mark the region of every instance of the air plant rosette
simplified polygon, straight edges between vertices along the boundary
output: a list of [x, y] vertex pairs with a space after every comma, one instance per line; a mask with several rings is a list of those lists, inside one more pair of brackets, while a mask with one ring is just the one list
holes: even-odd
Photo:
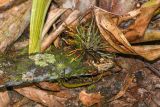
[[86, 59], [90, 59], [96, 61], [94, 62], [98, 62], [100, 58], [113, 58], [114, 55], [105, 51], [106, 48], [110, 46], [103, 40], [94, 20], [93, 18], [92, 20], [91, 20], [85, 24], [81, 24], [75, 28], [77, 29], [75, 30], [73, 30], [69, 28], [67, 30], [67, 34], [64, 34], [63, 38], [62, 36], [62, 40], [69, 46], [70, 46], [70, 51], [68, 55], [68, 56], [72, 55], [76, 55], [77, 57], [76, 56], [75, 60], [79, 58]]

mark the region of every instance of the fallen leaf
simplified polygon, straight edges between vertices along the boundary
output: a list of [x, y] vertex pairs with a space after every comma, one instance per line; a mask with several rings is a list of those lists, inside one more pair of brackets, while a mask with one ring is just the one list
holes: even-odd
[[73, 24], [75, 24], [75, 22], [79, 19], [80, 13], [78, 10], [74, 10], [66, 19], [58, 28], [54, 31], [46, 38], [45, 39], [42, 43], [41, 48], [41, 52], [43, 52], [54, 42], [52, 41], [56, 41], [54, 40], [67, 28], [65, 27]]
[[0, 0], [0, 13], [12, 7], [20, 4], [28, 0]]
[[[135, 38], [140, 39], [138, 38], [143, 37], [143, 35], [148, 24], [154, 12], [160, 5], [160, 1], [158, 0], [153, 0], [155, 1], [151, 6], [145, 7], [147, 6], [142, 6], [140, 15], [137, 15], [140, 13], [137, 10], [138, 14], [131, 14], [134, 15], [139, 16], [133, 25], [129, 27], [133, 28], [127, 31], [135, 35], [130, 36], [126, 33], [123, 32], [118, 26], [116, 22], [113, 18], [114, 15], [109, 12], [106, 11], [97, 7], [95, 7], [95, 11], [94, 9], [97, 25], [101, 33], [103, 38], [107, 41], [112, 49], [106, 48], [107, 51], [114, 52], [118, 51], [117, 52], [125, 54], [130, 54], [142, 56], [144, 58], [148, 60], [154, 60], [160, 57], [160, 50], [158, 45], [154, 45], [150, 46], [146, 45], [142, 46], [132, 46], [129, 41], [135, 40]], [[147, 10], [148, 8], [149, 12], [147, 14]], [[143, 20], [144, 21], [141, 21], [139, 20]], [[145, 16], [142, 15], [145, 14]], [[145, 26], [142, 25], [144, 24]], [[115, 51], [110, 51], [113, 50]], [[143, 19], [144, 17], [145, 19]], [[128, 40], [129, 39], [131, 40]]]
[[84, 91], [81, 91], [79, 95], [79, 98], [82, 103], [86, 106], [91, 106], [95, 104], [97, 104], [101, 102], [102, 97], [100, 93], [91, 93], [89, 94]]
[[7, 91], [3, 92], [0, 92], [0, 107], [8, 107], [9, 103], [10, 103], [10, 99]]
[[16, 91], [29, 99], [33, 100], [34, 101], [42, 104], [48, 107], [64, 107], [64, 104], [66, 100], [65, 98], [61, 98], [56, 96], [52, 94], [50, 94], [47, 92], [36, 88], [30, 87], [27, 87], [23, 88], [15, 89], [15, 91]]
[[1, 12], [0, 25], [0, 52], [4, 52], [6, 50], [7, 46], [9, 46], [14, 42], [20, 37], [24, 30], [29, 24], [30, 20], [31, 0], [29, 0], [25, 2], [20, 4], [20, 5], [12, 7], [13, 8], [9, 9], [6, 11], [2, 13]]
[[0, 2], [0, 6], [5, 4], [6, 3], [10, 1], [11, 0], [1, 0]]
[[58, 18], [67, 10], [69, 9], [56, 9], [58, 8], [51, 10], [48, 14], [48, 16], [44, 26], [42, 34], [42, 39], [44, 37], [49, 30], [52, 25], [53, 27], [53, 25]]

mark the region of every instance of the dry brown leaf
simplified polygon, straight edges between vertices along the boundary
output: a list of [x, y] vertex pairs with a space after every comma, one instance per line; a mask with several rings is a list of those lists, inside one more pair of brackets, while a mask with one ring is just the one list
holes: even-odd
[[135, 43], [146, 42], [151, 41], [160, 40], [160, 35], [159, 37], [160, 33], [160, 30], [149, 29], [148, 28], [145, 32], [144, 36], [139, 39], [133, 42]]
[[26, 97], [34, 101], [42, 104], [48, 107], [64, 107], [64, 104], [66, 100], [65, 98], [61, 98], [53, 95], [54, 94], [50, 94], [45, 91], [43, 91], [39, 89], [31, 87], [24, 87], [26, 88], [22, 88], [16, 89], [14, 90]]
[[[143, 57], [148, 60], [153, 60], [159, 57], [160, 57], [160, 51], [158, 46], [154, 46], [154, 48], [151, 48], [151, 46], [131, 46], [131, 45], [126, 38], [126, 35], [123, 34], [121, 30], [117, 27], [117, 25], [113, 19], [112, 18], [110, 13], [99, 8], [95, 8], [95, 12], [96, 20], [98, 27], [101, 33], [104, 38], [110, 45], [112, 49], [107, 48], [108, 51], [114, 50], [115, 51], [122, 53], [128, 54], [139, 55]], [[155, 7], [154, 9], [151, 9], [152, 11], [159, 6], [160, 2], [160, 0]], [[142, 32], [140, 33], [139, 31], [139, 36], [140, 34], [141, 36], [143, 31], [144, 33], [145, 25], [143, 30], [141, 29]], [[150, 16], [145, 16], [148, 18], [149, 18], [147, 21], [151, 19], [150, 18]], [[140, 23], [140, 27], [142, 28], [142, 26]], [[139, 26], [137, 26], [136, 28], [137, 30]], [[147, 24], [148, 26], [148, 23], [144, 23]], [[141, 20], [141, 17], [140, 18]]]
[[137, 39], [141, 39], [139, 38], [143, 37], [145, 31], [150, 21], [153, 16], [155, 11], [160, 7], [160, 0], [157, 0], [157, 3], [156, 4], [151, 6], [145, 7], [142, 6], [140, 9], [141, 14], [140, 12], [140, 14], [136, 19], [133, 25], [129, 26], [126, 30], [127, 32], [124, 33], [126, 37], [129, 41], [135, 41]]
[[6, 3], [10, 1], [11, 0], [1, 0], [0, 2], [0, 6], [5, 4]]
[[79, 95], [79, 98], [82, 103], [86, 106], [91, 106], [95, 104], [99, 104], [98, 103], [100, 104], [102, 97], [100, 93], [91, 93], [89, 94], [84, 91], [81, 91]]
[[24, 2], [28, 0], [0, 0], [0, 12], [2, 12], [9, 8], [10, 8]]
[[42, 82], [37, 85], [43, 89], [54, 91], [60, 91], [60, 85], [59, 87], [58, 83], [54, 83], [46, 82]]
[[10, 45], [20, 37], [26, 27], [29, 25], [30, 19], [31, 0], [30, 0], [26, 1], [26, 2], [12, 8], [2, 13], [1, 12], [0, 25], [0, 51], [3, 52], [4, 52], [7, 47], [8, 46]]
[[3, 92], [0, 92], [0, 107], [8, 107], [9, 103], [10, 103], [10, 99], [7, 91]]
[[68, 9], [59, 9], [58, 8], [51, 10], [48, 14], [48, 16], [43, 29], [42, 36], [42, 40], [43, 38], [46, 34], [50, 28], [52, 25], [53, 27], [53, 25], [58, 18]]
[[[139, 9], [134, 10], [129, 12], [125, 14], [119, 15], [115, 15], [115, 13], [110, 13], [107, 11], [103, 10], [104, 12], [109, 13], [108, 15], [110, 16], [117, 26], [119, 26], [122, 22], [126, 22], [130, 20], [132, 20], [135, 22], [129, 26], [127, 27], [129, 28], [122, 29], [122, 31], [125, 35], [125, 37], [126, 37], [128, 41], [133, 42], [138, 41], [140, 38], [142, 43], [143, 42], [143, 38], [145, 36], [143, 36], [148, 25], [150, 21], [153, 16], [155, 11], [160, 7], [160, 1], [158, 0], [156, 1], [158, 2], [153, 5], [146, 7], [142, 5], [143, 6]], [[144, 40], [145, 41], [151, 41], [149, 40]], [[110, 3], [113, 4], [117, 4], [115, 3]], [[111, 1], [114, 2], [114, 1], [115, 0]], [[111, 0], [107, 1], [108, 2]], [[152, 38], [147, 38], [150, 39]]]
[[59, 27], [46, 38], [45, 39], [42, 44], [41, 47], [41, 52], [44, 52], [53, 42], [66, 28], [66, 26], [70, 26], [72, 24], [76, 24], [77, 25], [78, 24], [77, 21], [80, 15], [80, 12], [78, 10], [74, 10], [66, 19]]
[[[119, 29], [112, 19], [111, 18], [109, 14], [109, 13], [103, 11], [99, 8], [95, 9], [95, 11], [96, 21], [99, 29], [103, 36], [111, 46], [122, 53], [126, 53], [124, 52], [127, 51], [135, 53], [133, 49], [132, 50], [131, 46], [123, 34]], [[118, 44], [112, 40], [113, 38], [119, 42], [120, 42], [120, 44], [123, 44], [125, 48], [121, 48], [119, 45], [119, 44]]]
[[144, 40], [143, 39], [143, 34], [144, 34], [147, 27], [150, 21], [153, 16], [154, 12], [158, 9], [159, 6], [160, 8], [160, 1], [158, 0], [157, 0], [157, 4], [156, 2], [155, 5], [150, 6], [146, 7], [143, 6], [139, 9], [134, 10], [122, 15], [116, 15], [113, 13], [111, 13], [107, 11], [100, 9], [104, 12], [111, 17], [115, 24], [118, 26], [122, 23], [120, 22], [127, 22], [127, 21], [132, 19], [133, 21], [134, 19], [134, 23], [132, 24], [127, 28], [126, 28], [123, 30], [122, 31], [127, 39], [128, 41], [133, 42], [140, 39]]

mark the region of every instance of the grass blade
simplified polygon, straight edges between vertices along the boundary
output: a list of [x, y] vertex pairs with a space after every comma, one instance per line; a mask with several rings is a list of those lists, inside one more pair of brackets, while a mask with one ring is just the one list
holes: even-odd
[[41, 40], [42, 31], [43, 27], [46, 14], [49, 6], [51, 2], [51, 0], [33, 0], [32, 5], [32, 12], [31, 16], [30, 29], [30, 34], [29, 49], [29, 54], [34, 53], [40, 52]]

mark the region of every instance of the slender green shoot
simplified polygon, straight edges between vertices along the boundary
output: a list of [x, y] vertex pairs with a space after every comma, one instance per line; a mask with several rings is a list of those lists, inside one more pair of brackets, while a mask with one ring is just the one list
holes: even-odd
[[40, 51], [41, 43], [41, 39], [43, 38], [41, 38], [43, 26], [44, 24], [45, 17], [47, 13], [47, 11], [51, 2], [51, 0], [33, 0], [32, 3], [32, 11], [31, 16], [30, 29], [30, 33], [29, 48], [29, 54], [35, 53], [39, 53]]

